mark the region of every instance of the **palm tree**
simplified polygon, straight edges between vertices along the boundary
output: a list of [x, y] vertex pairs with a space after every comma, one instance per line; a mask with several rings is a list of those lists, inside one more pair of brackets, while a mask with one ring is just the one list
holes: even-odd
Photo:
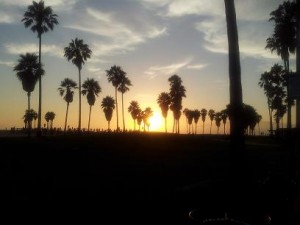
[[36, 121], [38, 117], [38, 115], [36, 111], [32, 110], [32, 116], [34, 121], [34, 125], [33, 128], [36, 128]]
[[112, 83], [113, 87], [115, 87], [115, 95], [116, 107], [117, 125], [117, 131], [119, 131], [119, 126], [118, 113], [118, 109], [117, 92], [118, 88], [120, 85], [122, 81], [126, 75], [126, 72], [122, 70], [123, 69], [119, 66], [114, 65], [108, 70], [106, 70], [106, 75], [108, 79], [108, 81]]
[[202, 109], [201, 110], [201, 117], [203, 124], [203, 135], [204, 133], [204, 129], [205, 123], [207, 112], [208, 111], [204, 108]]
[[136, 120], [138, 116], [138, 115], [141, 111], [140, 107], [137, 101], [131, 101], [129, 107], [128, 106], [128, 111], [131, 115], [133, 120], [134, 120], [134, 130], [136, 130]]
[[28, 110], [30, 110], [30, 100], [31, 92], [33, 92], [36, 84], [40, 76], [44, 75], [44, 71], [40, 66], [40, 65], [37, 60], [38, 56], [32, 53], [27, 53], [24, 55], [21, 54], [19, 59], [18, 60], [18, 64], [14, 67], [14, 71], [16, 71], [16, 74], [18, 78], [22, 83], [23, 90], [27, 92], [28, 102]]
[[[56, 114], [54, 112], [50, 111], [48, 111], [45, 115], [45, 119], [47, 123], [47, 129], [48, 131], [50, 127], [50, 130], [54, 129], [53, 128], [53, 121], [55, 118]], [[49, 127], [49, 122], [50, 122], [50, 126]]]
[[66, 132], [67, 123], [68, 115], [69, 104], [72, 102], [73, 102], [74, 89], [78, 88], [76, 82], [68, 78], [65, 78], [61, 83], [60, 87], [58, 89], [61, 96], [63, 96], [64, 100], [67, 102], [67, 106], [65, 120], [64, 131]]
[[196, 109], [196, 110], [193, 111], [193, 117], [195, 124], [195, 135], [197, 132], [197, 124], [199, 120], [201, 113], [200, 111]]
[[143, 111], [142, 112], [142, 118], [144, 125], [144, 132], [145, 130], [146, 125], [149, 132], [150, 123], [149, 118], [153, 116], [153, 112], [151, 108], [149, 107], [148, 107]]
[[108, 96], [104, 97], [101, 103], [101, 106], [105, 115], [106, 119], [108, 122], [108, 131], [110, 131], [110, 122], [112, 118], [113, 112], [113, 111], [115, 108], [115, 101], [112, 96]]
[[230, 127], [231, 153], [230, 157], [231, 161], [231, 172], [237, 176], [236, 172], [240, 172], [243, 174], [246, 170], [241, 169], [246, 165], [245, 160], [245, 145], [242, 114], [243, 110], [243, 98], [242, 94], [241, 73], [240, 60], [239, 51], [238, 32], [237, 27], [235, 7], [234, 0], [224, 0], [227, 26], [228, 46], [229, 66], [230, 108], [230, 114], [232, 115], [230, 119]]
[[123, 96], [125, 92], [129, 91], [129, 87], [127, 86], [132, 86], [131, 82], [128, 77], [124, 76], [122, 76], [121, 79], [120, 84], [118, 88], [118, 91], [122, 93], [122, 110], [123, 126], [123, 133], [125, 130], [125, 124], [124, 109], [124, 105]]
[[[24, 116], [23, 117], [25, 125], [26, 126], [24, 127], [29, 129], [29, 132], [32, 126], [32, 122], [36, 114], [37, 114], [35, 110], [32, 109], [28, 110], [28, 108], [25, 112]], [[30, 131], [28, 134], [30, 135]]]
[[90, 107], [89, 112], [88, 129], [89, 132], [90, 127], [91, 111], [92, 107], [94, 104], [96, 100], [96, 98], [101, 91], [101, 88], [98, 82], [92, 78], [90, 79], [88, 78], [83, 84], [82, 86], [83, 90], [82, 89], [82, 94], [87, 96], [87, 100]]
[[[289, 67], [289, 60], [290, 54], [295, 54], [296, 44], [296, 2], [292, 1], [285, 1], [275, 10], [270, 13], [270, 17], [269, 21], [273, 21], [275, 23], [274, 28], [273, 34], [265, 41], [267, 42], [266, 49], [271, 49], [271, 52], [276, 51], [277, 55], [281, 56], [284, 63], [284, 67], [287, 72], [290, 73]], [[291, 128], [291, 107], [294, 101], [289, 98], [289, 88], [287, 88], [287, 93], [288, 99], [287, 103], [288, 107], [287, 124], [287, 128]]]
[[210, 135], [211, 133], [212, 126], [212, 122], [214, 119], [215, 115], [215, 111], [212, 109], [211, 108], [208, 112], [209, 117], [211, 121], [210, 130]]
[[81, 70], [83, 65], [87, 59], [91, 57], [92, 51], [90, 50], [88, 45], [84, 43], [82, 39], [75, 38], [73, 41], [73, 38], [69, 44], [69, 46], [64, 48], [64, 55], [67, 59], [68, 61], [72, 60], [72, 63], [78, 68], [79, 76], [79, 113], [78, 130], [80, 133], [81, 129]]
[[50, 112], [48, 112], [44, 115], [46, 116], [44, 117], [47, 123], [47, 130], [49, 130], [49, 126], [50, 116]]
[[[41, 66], [41, 44], [42, 34], [47, 32], [50, 30], [48, 29], [53, 30], [54, 26], [58, 24], [57, 17], [57, 15], [53, 13], [53, 11], [51, 7], [47, 6], [47, 8], [44, 4], [44, 1], [37, 2], [33, 1], [32, 4], [27, 7], [27, 11], [24, 14], [24, 18], [23, 16], [22, 22], [24, 22], [25, 27], [31, 27], [32, 32], [37, 32], [39, 40], [39, 63]], [[37, 135], [40, 136], [41, 134], [41, 126], [42, 104], [42, 86], [41, 75], [38, 80], [39, 80], [39, 97], [38, 118], [38, 130]]]
[[221, 123], [222, 120], [221, 115], [223, 115], [219, 112], [218, 111], [215, 115], [215, 117], [214, 117], [217, 128], [217, 134], [219, 134], [219, 130]]
[[52, 131], [53, 127], [53, 121], [55, 118], [56, 114], [54, 112], [50, 112], [50, 121], [51, 123], [50, 128]]
[[194, 133], [193, 126], [192, 122], [193, 124], [194, 115], [194, 111], [192, 110], [187, 110], [185, 113], [187, 119], [188, 127], [188, 134]]
[[188, 132], [189, 127], [188, 122], [188, 117], [187, 112], [188, 114], [189, 110], [188, 108], [184, 108], [183, 113], [183, 114], [186, 118], [186, 131], [188, 134], [189, 130]]
[[258, 126], [259, 134], [260, 135], [261, 134], [260, 127], [260, 121], [262, 120], [262, 116], [258, 114], [256, 116], [256, 122]]
[[170, 103], [171, 105], [171, 100], [170, 96], [167, 92], [164, 92], [160, 93], [157, 99], [157, 104], [158, 102], [159, 106], [161, 109], [162, 114], [165, 120], [165, 131], [167, 134], [167, 116], [169, 108]]
[[224, 133], [225, 136], [225, 129], [228, 115], [227, 110], [228, 109], [223, 109], [225, 110], [221, 110], [220, 114], [221, 112], [221, 118], [223, 123]]
[[[168, 80], [170, 83], [170, 91], [169, 93], [171, 100], [170, 108], [173, 113], [174, 120], [173, 131], [174, 133], [174, 128], [176, 127], [176, 133], [179, 133], [179, 120], [181, 115], [182, 103], [182, 98], [187, 96], [185, 95], [186, 90], [184, 86], [182, 84], [182, 80], [177, 74], [170, 76]], [[175, 124], [176, 121], [176, 125]]]

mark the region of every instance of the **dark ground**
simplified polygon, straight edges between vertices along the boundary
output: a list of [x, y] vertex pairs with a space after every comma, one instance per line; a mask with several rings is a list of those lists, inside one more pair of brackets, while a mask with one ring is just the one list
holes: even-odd
[[292, 210], [295, 201], [296, 187], [288, 178], [288, 153], [283, 140], [266, 137], [248, 137], [246, 149], [248, 160], [248, 173], [246, 179], [237, 179], [234, 185], [228, 180], [228, 154], [229, 144], [228, 137], [218, 136], [147, 134], [110, 134], [86, 136], [51, 136], [39, 138], [13, 137], [0, 137], [1, 156], [0, 184], [1, 192], [0, 198], [2, 215], [11, 221], [20, 220], [43, 224], [47, 222], [58, 223], [80, 222], [86, 224], [197, 224], [189, 218], [189, 211], [196, 209], [199, 217], [223, 217], [225, 210], [232, 217], [254, 224], [267, 224], [267, 215], [271, 216], [271, 224], [288, 224], [298, 216]]

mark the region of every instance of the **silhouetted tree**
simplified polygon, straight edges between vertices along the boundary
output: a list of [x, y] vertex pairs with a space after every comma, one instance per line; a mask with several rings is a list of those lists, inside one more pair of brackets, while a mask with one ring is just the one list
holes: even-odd
[[[281, 65], [276, 64], [271, 67], [271, 68], [269, 72], [264, 72], [261, 76], [260, 80], [258, 84], [260, 87], [264, 89], [264, 92], [267, 98], [268, 109], [270, 122], [270, 133], [273, 134], [273, 124], [272, 120], [273, 116], [273, 111], [277, 109], [275, 108], [279, 105], [278, 104], [279, 97], [280, 98], [282, 102], [286, 95], [284, 89], [284, 78], [285, 72], [282, 67]], [[275, 98], [276, 100], [277, 102], [275, 102]]]
[[170, 103], [171, 105], [171, 100], [170, 96], [167, 92], [164, 92], [160, 93], [157, 99], [157, 104], [158, 102], [159, 106], [161, 109], [162, 114], [165, 120], [165, 131], [167, 134], [167, 118], [169, 107]]
[[67, 106], [65, 120], [64, 131], [66, 131], [68, 115], [69, 104], [72, 102], [73, 102], [74, 89], [78, 88], [77, 85], [77, 83], [71, 79], [67, 78], [66, 77], [63, 81], [62, 80], [59, 88], [58, 89], [61, 97], [62, 95], [63, 97], [63, 99], [67, 102]]
[[207, 112], [208, 111], [204, 108], [202, 109], [201, 109], [200, 113], [201, 111], [201, 116], [203, 124], [203, 135], [204, 133], [204, 129], [205, 123]]
[[141, 111], [140, 107], [137, 101], [131, 101], [129, 107], [128, 106], [128, 111], [131, 115], [133, 120], [134, 120], [134, 130], [136, 130], [136, 120], [138, 116], [138, 115]]
[[224, 129], [224, 133], [225, 135], [225, 131], [227, 119], [228, 116], [227, 109], [223, 109], [225, 110], [221, 110], [220, 114], [221, 112], [221, 117], [223, 124]]
[[56, 115], [54, 114], [56, 113], [48, 111], [45, 115], [45, 117], [44, 117], [47, 123], [47, 130], [49, 130], [49, 127], [52, 131], [53, 127], [53, 120], [54, 120]]
[[101, 103], [101, 106], [105, 115], [106, 119], [108, 123], [108, 132], [110, 129], [110, 122], [112, 118], [113, 112], [113, 111], [115, 108], [115, 101], [112, 96], [108, 96], [104, 97]]
[[146, 107], [146, 109], [142, 111], [142, 118], [144, 125], [144, 132], [145, 130], [146, 125], [149, 132], [150, 123], [150, 119], [149, 121], [150, 117], [154, 116], [153, 115], [153, 112], [151, 108], [150, 107]]
[[170, 83], [170, 90], [169, 94], [171, 98], [171, 103], [170, 108], [173, 113], [174, 121], [176, 124], [174, 122], [173, 128], [173, 133], [176, 126], [176, 133], [180, 133], [179, 130], [179, 120], [181, 115], [182, 103], [182, 98], [187, 96], [185, 95], [186, 90], [184, 86], [182, 84], [182, 80], [177, 74], [170, 76], [168, 80]]
[[[289, 58], [290, 54], [294, 54], [296, 47], [296, 2], [292, 1], [286, 1], [282, 3], [284, 4], [280, 4], [278, 8], [270, 13], [270, 17], [269, 21], [274, 22], [274, 30], [272, 34], [266, 41], [267, 43], [266, 48], [271, 50], [271, 52], [276, 51], [277, 55], [281, 56], [284, 63], [284, 67], [287, 72], [290, 73], [289, 64]], [[287, 127], [291, 129], [291, 108], [293, 101], [289, 97], [289, 90], [287, 87], [287, 94], [288, 98], [287, 100], [288, 106]]]
[[90, 107], [89, 112], [88, 128], [88, 132], [90, 129], [91, 111], [91, 110], [96, 100], [96, 98], [101, 91], [101, 88], [98, 82], [92, 78], [91, 79], [87, 78], [82, 85], [83, 91], [82, 89], [82, 94], [87, 96], [87, 100]]
[[[44, 5], [44, 1], [37, 2], [33, 1], [31, 6], [30, 4], [28, 7], [23, 16], [22, 22], [24, 22], [25, 27], [31, 27], [32, 32], [37, 32], [39, 40], [39, 63], [41, 66], [41, 43], [42, 35], [50, 30], [53, 30], [54, 26], [58, 24], [57, 17], [57, 15], [53, 13], [52, 7], [48, 6], [47, 7]], [[37, 135], [40, 136], [41, 134], [41, 126], [42, 104], [42, 85], [41, 76], [38, 78], [39, 82], [39, 96], [38, 119], [38, 126], [37, 131], [38, 129]]]
[[194, 111], [192, 110], [187, 110], [185, 113], [186, 119], [187, 117], [188, 129], [188, 134], [194, 133], [193, 124], [194, 115]]
[[215, 115], [215, 111], [212, 109], [211, 108], [208, 112], [209, 117], [211, 122], [210, 129], [210, 133], [211, 135], [212, 122], [214, 119]]
[[91, 57], [92, 52], [87, 44], [84, 44], [83, 40], [81, 39], [75, 38], [73, 41], [73, 38], [69, 44], [69, 46], [64, 48], [64, 55], [67, 59], [69, 61], [71, 60], [74, 65], [78, 68], [79, 76], [79, 81], [78, 85], [79, 89], [79, 115], [78, 128], [78, 132], [82, 131], [81, 130], [81, 73], [82, 67], [85, 63], [86, 60]]
[[221, 112], [217, 112], [214, 117], [215, 123], [217, 127], [217, 134], [219, 134], [219, 130], [221, 123], [222, 119], [222, 115]]
[[201, 115], [201, 112], [200, 111], [196, 109], [196, 110], [193, 111], [193, 117], [195, 125], [195, 135], [197, 132], [197, 126], [199, 119]]
[[25, 126], [25, 129], [30, 129], [32, 126], [32, 122], [35, 116], [36, 115], [37, 115], [36, 111], [35, 111], [32, 109], [28, 110], [28, 108], [25, 112], [24, 116], [23, 117], [24, 122]]
[[124, 107], [124, 102], [123, 98], [124, 92], [125, 94], [128, 90], [129, 92], [129, 86], [132, 86], [131, 82], [127, 76], [122, 76], [120, 82], [120, 84], [118, 88], [118, 91], [122, 93], [122, 110], [123, 126], [123, 131], [125, 131], [125, 124]]
[[[38, 58], [35, 54], [29, 53], [27, 53], [24, 55], [21, 54], [19, 59], [18, 60], [18, 64], [14, 67], [14, 71], [16, 71], [16, 74], [18, 78], [22, 83], [23, 90], [27, 92], [28, 102], [28, 106], [27, 110], [29, 111], [31, 110], [30, 105], [30, 100], [31, 92], [33, 92], [36, 84], [39, 78], [44, 74], [44, 70], [42, 69], [41, 64], [39, 64], [37, 60]], [[30, 137], [31, 129], [31, 124], [30, 122], [30, 126], [26, 127], [28, 128], [28, 134]]]
[[183, 114], [186, 118], [186, 131], [188, 134], [188, 130], [189, 126], [188, 123], [187, 112], [190, 110], [188, 108], [184, 108], [183, 113]]

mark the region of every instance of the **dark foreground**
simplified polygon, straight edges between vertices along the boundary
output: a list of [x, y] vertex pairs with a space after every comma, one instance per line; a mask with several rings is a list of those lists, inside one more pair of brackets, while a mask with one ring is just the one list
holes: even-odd
[[189, 217], [189, 213], [194, 210], [197, 218], [223, 218], [226, 211], [229, 217], [233, 217], [251, 224], [293, 224], [300, 224], [294, 211], [297, 188], [295, 184], [288, 179], [288, 155], [282, 140], [261, 137], [247, 138], [248, 174], [234, 182], [229, 182], [228, 161], [229, 144], [227, 137], [215, 136], [200, 136], [149, 134], [132, 134], [99, 134], [95, 136], [63, 136], [35, 138], [9, 137], [0, 137], [1, 157], [0, 185], [1, 191], [0, 200], [2, 208], [1, 214], [11, 221], [18, 220], [43, 224], [47, 222], [55, 223], [110, 224], [198, 224]]

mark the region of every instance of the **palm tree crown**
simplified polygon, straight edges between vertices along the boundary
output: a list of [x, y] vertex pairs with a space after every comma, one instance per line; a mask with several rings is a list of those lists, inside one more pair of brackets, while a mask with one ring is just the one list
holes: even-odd
[[32, 3], [33, 4], [28, 6], [27, 10], [24, 14], [24, 18], [21, 20], [23, 21], [26, 28], [31, 26], [31, 30], [38, 33], [38, 37], [39, 37], [44, 33], [48, 32], [50, 30], [48, 29], [53, 30], [54, 26], [58, 24], [58, 21], [56, 17], [58, 17], [57, 14], [54, 14], [52, 8], [48, 6], [49, 7], [45, 7], [44, 2], [44, 1], [37, 2], [33, 1]]
[[87, 96], [87, 99], [90, 106], [94, 105], [96, 98], [101, 91], [101, 88], [98, 82], [92, 78], [90, 79], [88, 78], [82, 85], [83, 91], [82, 89], [82, 94]]
[[101, 106], [105, 115], [106, 119], [108, 122], [108, 130], [110, 130], [110, 122], [112, 118], [113, 111], [115, 108], [115, 101], [112, 96], [107, 96], [105, 97], [104, 97], [101, 103]]

